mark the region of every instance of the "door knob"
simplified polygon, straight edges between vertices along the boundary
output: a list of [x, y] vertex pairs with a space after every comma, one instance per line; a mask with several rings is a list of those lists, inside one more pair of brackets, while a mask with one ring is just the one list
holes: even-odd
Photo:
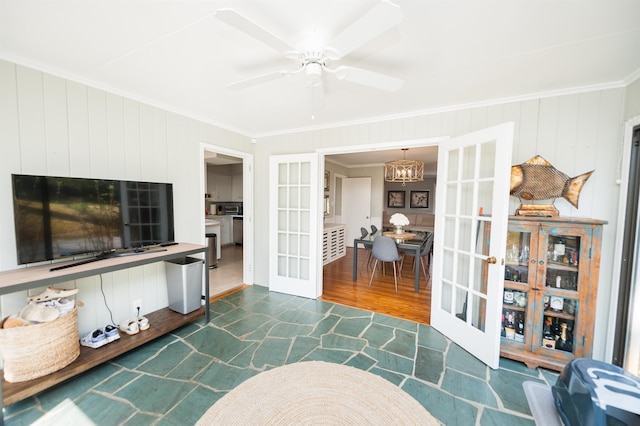
[[496, 257], [492, 256], [491, 256], [487, 258], [487, 263], [492, 264], [496, 264], [497, 262], [497, 261]]

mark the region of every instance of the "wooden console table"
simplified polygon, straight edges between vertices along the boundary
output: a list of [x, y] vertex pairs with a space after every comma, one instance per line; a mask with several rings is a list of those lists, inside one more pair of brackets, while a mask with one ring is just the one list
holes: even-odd
[[[210, 322], [209, 301], [209, 277], [208, 270], [205, 266], [204, 281], [205, 298], [204, 306], [188, 314], [184, 315], [165, 308], [146, 315], [153, 327], [135, 335], [122, 334], [120, 339], [98, 349], [81, 346], [79, 357], [69, 365], [44, 377], [17, 383], [10, 383], [1, 378], [0, 397], [4, 407], [27, 398], [116, 357], [169, 332], [204, 315], [206, 323]], [[182, 258], [193, 254], [204, 253], [204, 265], [209, 265], [208, 248], [204, 246], [185, 243], [162, 247], [138, 254], [111, 258], [50, 272], [51, 267], [74, 263], [74, 261], [18, 269], [0, 272], [0, 295], [41, 287], [51, 286], [59, 283], [162, 261]], [[4, 416], [0, 413], [0, 425]]]

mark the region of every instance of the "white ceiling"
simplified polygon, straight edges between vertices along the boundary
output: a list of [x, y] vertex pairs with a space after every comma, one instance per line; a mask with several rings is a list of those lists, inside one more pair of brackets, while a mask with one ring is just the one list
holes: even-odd
[[640, 1], [522, 0], [396, 0], [404, 16], [402, 23], [349, 54], [338, 63], [376, 71], [405, 79], [404, 87], [394, 94], [339, 80], [325, 73], [326, 107], [311, 120], [311, 100], [303, 73], [242, 90], [227, 89], [229, 83], [269, 72], [296, 69], [296, 64], [275, 50], [214, 17], [218, 8], [233, 8], [295, 46], [312, 29], [329, 41], [375, 5], [378, 0], [283, 0], [241, 1], [201, 0], [195, 1], [107, 0], [0, 0], [0, 57], [184, 114], [255, 138], [297, 130], [401, 116], [494, 100], [516, 99], [537, 94], [620, 86], [638, 77], [640, 69]]

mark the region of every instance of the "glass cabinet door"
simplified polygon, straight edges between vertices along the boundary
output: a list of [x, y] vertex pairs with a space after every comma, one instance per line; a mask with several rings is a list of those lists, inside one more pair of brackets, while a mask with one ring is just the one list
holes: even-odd
[[580, 246], [581, 238], [577, 236], [556, 235], [550, 234], [548, 238], [547, 255], [546, 287], [550, 287], [565, 290], [578, 291], [579, 276]]
[[578, 295], [580, 279], [579, 275], [580, 271], [581, 237], [574, 235], [565, 235], [551, 232], [547, 235], [545, 283], [543, 299], [543, 316], [541, 327], [541, 344], [542, 348], [574, 353], [574, 330], [576, 325], [578, 312]]
[[531, 250], [531, 243], [532, 233], [527, 231], [518, 231], [510, 230], [507, 234], [507, 243], [505, 267], [505, 284], [503, 294], [503, 305], [501, 334], [503, 338], [510, 342], [524, 343], [530, 330], [527, 325], [531, 323], [527, 317], [530, 302], [529, 282], [535, 278], [535, 269], [530, 279], [529, 255]]
[[[547, 349], [559, 350], [573, 353], [574, 349], [574, 330], [576, 322], [576, 313], [577, 301], [578, 300], [545, 294], [545, 308], [541, 339], [541, 346]], [[551, 301], [548, 307], [546, 304], [547, 301]]]

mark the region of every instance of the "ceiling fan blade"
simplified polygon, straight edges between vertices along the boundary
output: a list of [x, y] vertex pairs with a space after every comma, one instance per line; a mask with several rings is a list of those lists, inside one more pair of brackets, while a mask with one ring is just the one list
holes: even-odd
[[404, 85], [404, 80], [387, 75], [364, 69], [347, 66], [341, 66], [332, 71], [338, 79], [374, 88], [391, 92], [397, 91]]
[[373, 7], [363, 16], [348, 27], [331, 42], [328, 51], [330, 55], [330, 59], [336, 60], [345, 56], [354, 50], [383, 33], [396, 26], [402, 21], [404, 16], [399, 6], [396, 5], [387, 0], [382, 0]]
[[291, 72], [285, 71], [278, 71], [250, 78], [229, 84], [227, 87], [233, 89], [243, 89], [252, 86], [264, 83], [278, 79], [292, 74]]
[[295, 49], [289, 44], [240, 13], [233, 9], [225, 8], [216, 10], [215, 17], [232, 26], [242, 32], [265, 44], [279, 52], [284, 52], [295, 51]]

